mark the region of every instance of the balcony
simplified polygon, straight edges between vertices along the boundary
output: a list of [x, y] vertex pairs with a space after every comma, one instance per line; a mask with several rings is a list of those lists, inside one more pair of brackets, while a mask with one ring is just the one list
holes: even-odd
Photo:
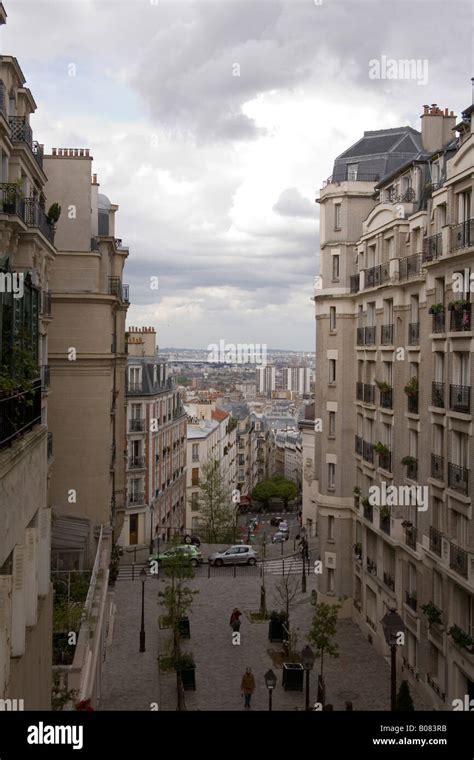
[[49, 463], [52, 461], [53, 457], [53, 433], [48, 431], [47, 436], [47, 462]]
[[144, 504], [144, 493], [142, 492], [132, 492], [132, 493], [128, 495], [128, 504], [129, 506], [136, 505], [140, 505]]
[[41, 384], [43, 392], [47, 391], [50, 387], [50, 369], [49, 365], [41, 365]]
[[381, 531], [390, 536], [391, 530], [391, 519], [390, 514], [382, 514], [382, 512], [380, 513], [380, 517], [379, 526]]
[[142, 382], [128, 382], [127, 387], [127, 392], [128, 394], [137, 393], [142, 393], [143, 387], [143, 386]]
[[474, 219], [469, 219], [457, 225], [453, 225], [451, 228], [451, 250], [454, 251], [471, 245], [474, 241]]
[[145, 420], [141, 418], [133, 418], [129, 420], [129, 431], [132, 432], [143, 432], [145, 428]]
[[376, 287], [389, 281], [390, 277], [390, 267], [389, 263], [385, 263], [377, 265], [365, 270], [365, 284], [364, 289]]
[[419, 396], [418, 392], [411, 394], [407, 396], [407, 409], [409, 413], [415, 414], [419, 414]]
[[417, 529], [413, 526], [408, 526], [405, 530], [405, 541], [406, 545], [416, 551], [417, 541]]
[[38, 143], [37, 141], [33, 141], [31, 147], [33, 155], [40, 168], [43, 169], [43, 163], [44, 153], [43, 146]]
[[429, 532], [429, 546], [431, 551], [441, 557], [441, 549], [442, 543], [441, 539], [443, 534], [437, 529], [430, 525]]
[[408, 325], [408, 345], [412, 346], [415, 345], [419, 345], [419, 322], [415, 322]]
[[432, 453], [431, 456], [431, 476], [441, 481], [444, 479], [444, 459], [442, 456]]
[[356, 400], [361, 401], [368, 404], [374, 404], [375, 400], [375, 385], [360, 383], [362, 382], [356, 382]]
[[471, 324], [471, 303], [465, 302], [450, 309], [450, 331], [455, 332], [469, 331], [472, 329]]
[[395, 580], [393, 576], [389, 573], [385, 571], [384, 570], [383, 577], [383, 581], [385, 585], [393, 591], [395, 590]]
[[360, 288], [360, 274], [350, 275], [350, 293], [353, 294], [358, 293]]
[[436, 334], [445, 332], [446, 328], [445, 310], [443, 309], [437, 311], [432, 314], [432, 332]]
[[415, 591], [411, 592], [407, 591], [405, 591], [405, 601], [406, 603], [412, 610], [416, 612], [417, 610], [417, 595]]
[[449, 559], [450, 568], [459, 575], [468, 580], [468, 553], [463, 549], [452, 542], [450, 544], [450, 561]]
[[450, 410], [466, 414], [470, 414], [471, 407], [470, 400], [470, 386], [458, 385], [450, 385]]
[[27, 144], [32, 150], [33, 146], [33, 141], [32, 130], [25, 117], [15, 116], [10, 116], [9, 119], [10, 133], [12, 142], [22, 142]]
[[426, 262], [430, 262], [442, 256], [442, 233], [438, 233], [438, 234], [425, 238], [423, 242], [423, 248], [422, 259], [423, 263]]
[[466, 468], [450, 462], [448, 464], [448, 487], [466, 496], [469, 496], [469, 470]]
[[374, 326], [368, 326], [366, 327], [365, 328], [365, 345], [375, 345], [376, 339], [376, 327]]
[[39, 379], [34, 381], [32, 389], [26, 392], [17, 391], [8, 396], [0, 399], [0, 448], [10, 444], [18, 437], [26, 433], [34, 427], [34, 425], [41, 423], [41, 380]]
[[127, 284], [123, 284], [122, 287], [122, 302], [127, 303], [129, 303], [129, 285]]
[[418, 470], [418, 460], [412, 456], [408, 456], [402, 460], [402, 464], [406, 467], [406, 478], [413, 480], [417, 480]]
[[355, 453], [360, 456], [364, 455], [363, 454], [363, 440], [361, 436], [356, 435], [355, 438]]
[[368, 501], [364, 501], [363, 506], [363, 517], [371, 522], [373, 522], [373, 505], [371, 505]]
[[385, 391], [380, 390], [380, 396], [379, 394], [380, 404], [381, 407], [387, 409], [393, 409], [393, 390], [383, 390]]
[[363, 441], [363, 459], [369, 463], [373, 463], [374, 461], [374, 457], [373, 444], [369, 442]]
[[2, 213], [15, 215], [24, 220], [25, 208], [25, 202], [21, 196], [19, 187], [13, 183], [0, 183], [0, 209]]
[[438, 382], [432, 382], [432, 405], [439, 408], [445, 408], [445, 403], [444, 399], [445, 395], [445, 384]]
[[108, 294], [113, 296], [120, 297], [122, 293], [121, 288], [121, 282], [119, 277], [115, 276], [109, 276], [108, 281]]
[[393, 334], [394, 328], [393, 324], [387, 324], [381, 326], [381, 345], [393, 345]]
[[399, 280], [402, 281], [421, 275], [422, 255], [417, 253], [410, 256], [399, 259]]
[[23, 202], [24, 206], [24, 219], [27, 226], [39, 229], [39, 230], [52, 245], [54, 241], [55, 230], [54, 227], [47, 219], [46, 213], [35, 198], [25, 198]]
[[379, 457], [378, 462], [380, 467], [388, 472], [392, 472], [392, 455], [390, 451], [378, 454]]
[[51, 317], [51, 293], [48, 291], [41, 291], [41, 298], [40, 313], [43, 318]]
[[375, 183], [380, 181], [380, 173], [362, 173], [354, 170], [350, 170], [346, 167], [340, 167], [340, 169], [336, 174], [329, 177], [323, 182], [323, 188], [331, 184], [338, 184], [345, 181], [358, 181], [371, 182]]
[[367, 557], [366, 564], [367, 570], [370, 574], [375, 575], [377, 575], [377, 564], [374, 559], [373, 561], [371, 558]]
[[129, 461], [128, 466], [129, 469], [144, 469], [145, 467], [145, 460], [144, 456], [140, 455], [136, 455], [138, 456], [133, 456], [129, 457]]

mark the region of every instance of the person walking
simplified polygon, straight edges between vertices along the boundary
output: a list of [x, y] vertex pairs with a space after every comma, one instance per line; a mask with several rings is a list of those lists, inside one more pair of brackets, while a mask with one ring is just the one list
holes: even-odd
[[235, 607], [232, 612], [231, 614], [230, 621], [230, 625], [233, 631], [235, 632], [240, 630], [240, 627], [241, 623], [240, 618], [242, 614], [239, 609]]
[[255, 679], [250, 667], [247, 667], [245, 672], [242, 677], [241, 686], [241, 691], [242, 695], [245, 699], [244, 704], [245, 709], [250, 709], [251, 705], [251, 701], [252, 695], [255, 690]]

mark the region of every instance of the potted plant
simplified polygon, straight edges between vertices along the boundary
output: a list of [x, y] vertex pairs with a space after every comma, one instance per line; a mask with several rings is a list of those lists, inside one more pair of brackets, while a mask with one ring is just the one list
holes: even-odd
[[437, 304], [432, 304], [429, 310], [429, 314], [433, 315], [441, 312], [445, 309], [442, 303], [435, 303]]
[[455, 643], [464, 648], [470, 649], [474, 644], [474, 639], [467, 633], [457, 625], [455, 623], [448, 631], [448, 635], [451, 636]]
[[361, 491], [359, 487], [357, 486], [355, 486], [353, 490], [354, 497], [355, 496], [360, 496]]
[[356, 542], [353, 546], [354, 552], [357, 558], [360, 560], [362, 559], [362, 543], [360, 542]]
[[184, 690], [196, 690], [195, 671], [195, 664], [193, 656], [191, 653], [181, 653], [178, 657], [174, 659], [174, 667], [177, 672], [179, 672]]
[[60, 218], [61, 212], [61, 206], [57, 203], [53, 203], [50, 207], [46, 216], [47, 221], [51, 226], [55, 226]]
[[414, 375], [404, 387], [404, 392], [409, 396], [413, 397], [417, 395], [419, 391], [419, 387], [418, 378]]
[[285, 629], [288, 622], [288, 618], [285, 612], [273, 610], [270, 615], [268, 638], [271, 642], [283, 642], [286, 638], [286, 633]]
[[416, 463], [416, 459], [412, 456], [406, 456], [402, 458], [401, 463], [402, 465], [407, 466], [414, 466]]
[[392, 390], [392, 386], [390, 386], [390, 384], [385, 381], [377, 380], [375, 380], [375, 384], [376, 384], [380, 392], [385, 393], [389, 392]]
[[413, 524], [412, 522], [408, 520], [404, 520], [403, 522], [402, 520], [402, 527], [406, 529], [410, 529], [413, 528]]
[[442, 611], [431, 601], [421, 607], [423, 612], [427, 617], [430, 625], [441, 625], [442, 619]]
[[380, 520], [383, 522], [390, 520], [391, 516], [391, 512], [390, 508], [386, 505], [383, 505], [380, 509]]
[[379, 455], [386, 455], [389, 453], [389, 449], [386, 445], [379, 441], [379, 442], [375, 443], [373, 447], [374, 452], [378, 454]]
[[363, 497], [361, 501], [363, 507], [367, 507], [370, 505], [369, 498], [367, 497]]

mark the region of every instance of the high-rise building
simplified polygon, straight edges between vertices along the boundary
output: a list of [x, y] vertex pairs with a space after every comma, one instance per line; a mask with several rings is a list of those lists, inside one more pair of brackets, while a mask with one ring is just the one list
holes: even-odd
[[276, 387], [276, 370], [274, 366], [270, 365], [256, 368], [257, 388], [257, 392], [261, 395], [270, 396]]
[[[370, 133], [344, 154], [353, 166], [343, 166], [337, 158], [334, 172], [321, 191], [321, 289], [316, 290], [317, 369], [314, 432], [314, 487], [305, 489], [304, 519], [317, 521], [324, 569], [319, 588], [321, 598], [345, 595], [353, 600], [352, 615], [378, 651], [388, 654], [381, 621], [388, 609], [395, 607], [404, 622], [404, 640], [397, 649], [397, 668], [433, 709], [451, 709], [453, 699], [474, 694], [474, 522], [471, 518], [473, 451], [472, 443], [472, 355], [471, 274], [474, 270], [473, 170], [474, 164], [474, 105], [465, 110], [458, 125], [453, 112], [425, 105], [419, 134], [409, 128]], [[361, 160], [362, 147], [371, 157], [367, 164]], [[412, 155], [391, 157], [402, 150]]]
[[[48, 353], [48, 336], [51, 318], [50, 292], [52, 267], [55, 260], [54, 225], [45, 212], [43, 146], [33, 139], [30, 118], [37, 107], [16, 58], [3, 54], [0, 59], [0, 437], [0, 699], [23, 699], [24, 710], [48, 710], [51, 704], [52, 596], [50, 578], [50, 517], [48, 486], [52, 461], [52, 441], [47, 429], [49, 388]], [[6, 12], [0, 2], [0, 25], [6, 23]]]
[[286, 384], [286, 390], [294, 392], [297, 396], [309, 395], [311, 384], [311, 369], [307, 367], [289, 367], [284, 369]]
[[157, 537], [167, 541], [174, 535], [183, 533], [185, 525], [186, 474], [186, 416], [179, 393], [164, 361], [160, 360], [156, 350], [156, 333], [153, 327], [130, 327], [127, 333], [128, 356], [127, 365], [127, 489], [125, 522], [120, 538], [121, 545], [151, 544]]

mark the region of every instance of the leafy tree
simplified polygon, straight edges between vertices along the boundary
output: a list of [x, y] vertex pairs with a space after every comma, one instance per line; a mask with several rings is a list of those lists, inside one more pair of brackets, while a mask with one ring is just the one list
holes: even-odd
[[230, 489], [224, 484], [218, 461], [209, 459], [202, 467], [200, 476], [198, 502], [200, 530], [205, 541], [209, 543], [225, 542], [234, 539], [236, 523], [236, 511], [232, 503]]
[[298, 493], [296, 485], [292, 481], [284, 480], [277, 484], [277, 490], [276, 495], [283, 500], [285, 506], [285, 510], [289, 509], [288, 508], [288, 502], [296, 498]]
[[407, 680], [403, 680], [400, 685], [399, 691], [396, 700], [395, 711], [402, 712], [414, 711], [414, 706], [409, 687]]
[[265, 509], [268, 508], [268, 503], [271, 498], [276, 495], [276, 485], [272, 481], [266, 480], [262, 481], [255, 486], [252, 492], [252, 500], [258, 501], [263, 503]]
[[337, 658], [339, 656], [338, 647], [334, 640], [337, 629], [337, 622], [338, 612], [341, 606], [340, 602], [334, 605], [323, 603], [319, 604], [314, 608], [311, 628], [308, 637], [311, 643], [315, 645], [321, 657], [321, 669], [320, 674], [322, 680], [323, 677], [323, 669], [324, 653], [326, 653], [331, 657]]
[[290, 654], [289, 649], [292, 639], [290, 617], [291, 608], [300, 590], [300, 585], [299, 578], [291, 573], [292, 567], [292, 563], [290, 563], [287, 572], [283, 574], [281, 580], [275, 585], [275, 593], [277, 601], [275, 606], [277, 607], [282, 605], [286, 616], [287, 640], [285, 647], [287, 654]]

